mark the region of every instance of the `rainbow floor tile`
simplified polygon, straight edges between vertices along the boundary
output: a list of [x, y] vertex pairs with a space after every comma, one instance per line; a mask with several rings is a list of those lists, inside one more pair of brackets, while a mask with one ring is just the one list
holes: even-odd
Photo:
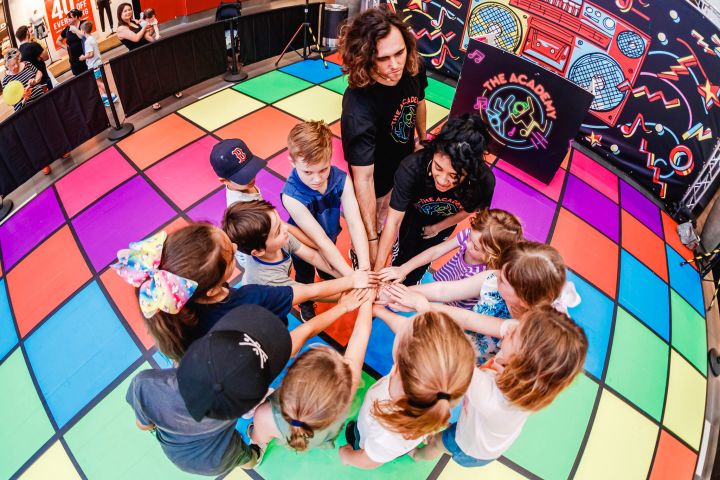
[[[304, 61], [268, 73], [209, 96], [142, 129], [79, 166], [16, 212], [0, 230], [0, 478], [186, 478], [166, 460], [152, 435], [138, 430], [124, 396], [129, 380], [137, 370], [169, 366], [145, 330], [133, 291], [108, 268], [117, 250], [160, 229], [176, 229], [191, 219], [219, 222], [225, 205], [224, 195], [208, 163], [209, 150], [222, 138], [243, 137], [254, 153], [269, 160], [268, 168], [257, 176], [265, 198], [278, 205], [280, 189], [290, 170], [284, 143], [288, 132], [300, 119], [325, 119], [338, 136], [341, 95], [348, 84], [335, 63], [325, 70], [319, 61]], [[590, 347], [584, 373], [548, 408], [532, 416], [518, 440], [500, 461], [472, 471], [458, 466], [447, 458], [417, 464], [406, 456], [371, 472], [342, 466], [335, 451], [315, 451], [301, 455], [271, 445], [261, 466], [254, 472], [234, 471], [228, 478], [405, 479], [436, 478], [445, 479], [692, 479], [702, 435], [707, 383], [705, 315], [698, 271], [679, 262], [690, 254], [678, 241], [674, 222], [627, 182], [577, 150], [572, 152], [549, 186], [543, 185], [500, 159], [493, 166], [498, 183], [492, 205], [520, 215], [529, 238], [550, 243], [562, 252], [583, 302], [570, 312], [589, 335]], [[352, 411], [356, 414], [363, 391], [390, 368], [391, 331], [376, 320], [367, 355], [363, 386]], [[427, 94], [429, 123], [436, 124], [446, 117], [455, 90], [431, 78]], [[347, 342], [353, 319], [342, 319], [318, 340], [340, 347]], [[345, 169], [339, 137], [335, 139], [333, 163]]]

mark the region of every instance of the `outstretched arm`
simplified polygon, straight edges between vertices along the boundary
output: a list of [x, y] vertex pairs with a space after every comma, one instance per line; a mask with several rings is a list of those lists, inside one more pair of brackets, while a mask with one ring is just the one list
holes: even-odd
[[322, 298], [327, 298], [354, 288], [358, 288], [362, 289], [376, 286], [378, 282], [377, 277], [378, 273], [358, 270], [345, 277], [311, 284], [301, 284], [297, 283], [292, 285], [293, 293], [293, 305], [297, 305], [306, 301]]
[[393, 245], [397, 237], [401, 223], [405, 215], [405, 212], [399, 211], [389, 206], [387, 219], [380, 238], [380, 243], [378, 248], [378, 252], [373, 270], [379, 271], [385, 267]]
[[354, 396], [360, 381], [362, 369], [368, 343], [372, 328], [372, 300], [375, 295], [373, 290], [369, 298], [360, 306], [352, 333], [347, 345], [345, 352], [344, 357], [349, 365], [352, 373], [351, 396]]
[[368, 270], [372, 267], [369, 258], [368, 239], [365, 227], [362, 222], [361, 214], [355, 194], [352, 179], [347, 175], [341, 200], [343, 208], [343, 212], [348, 226], [353, 247], [358, 257], [358, 267], [362, 270]]
[[394, 267], [386, 267], [379, 272], [381, 281], [388, 282], [400, 282], [405, 279], [407, 275], [415, 269], [432, 262], [449, 252], [460, 247], [456, 237], [454, 236], [440, 244], [427, 249], [406, 262], [402, 265]]
[[303, 245], [294, 252], [294, 254], [306, 262], [323, 271], [337, 278], [342, 277], [342, 274], [333, 268], [322, 256], [318, 251], [303, 244]]
[[482, 286], [490, 272], [486, 270], [475, 275], [461, 280], [444, 282], [433, 282], [424, 284], [414, 285], [410, 289], [421, 294], [430, 301], [447, 302], [474, 298], [479, 296]]

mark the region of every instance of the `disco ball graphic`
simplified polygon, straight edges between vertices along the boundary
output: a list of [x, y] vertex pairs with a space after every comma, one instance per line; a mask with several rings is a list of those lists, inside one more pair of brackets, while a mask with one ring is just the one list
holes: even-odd
[[591, 53], [581, 57], [572, 65], [567, 78], [587, 90], [592, 91], [594, 86], [595, 97], [589, 109], [596, 111], [610, 111], [619, 105], [625, 97], [626, 93], [619, 90], [617, 86], [625, 80], [621, 68], [617, 62], [607, 55], [600, 53]]
[[494, 2], [489, 2], [475, 7], [470, 14], [467, 30], [468, 35], [472, 38], [477, 36], [491, 33], [496, 35], [495, 41], [497, 46], [507, 51], [515, 51], [519, 46], [521, 38], [520, 20], [514, 12], [505, 6]]
[[622, 31], [617, 38], [617, 44], [620, 51], [626, 56], [633, 59], [641, 57], [645, 49], [645, 40], [638, 34], [631, 31]]

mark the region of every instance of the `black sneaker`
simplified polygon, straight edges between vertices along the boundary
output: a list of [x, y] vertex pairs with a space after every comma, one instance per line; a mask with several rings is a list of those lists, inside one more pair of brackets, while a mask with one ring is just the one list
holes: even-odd
[[350, 248], [348, 254], [349, 257], [351, 261], [351, 265], [353, 269], [354, 270], [358, 270], [359, 266], [359, 260], [357, 255], [354, 250], [354, 249]]
[[315, 308], [315, 304], [312, 302], [304, 302], [299, 305], [300, 315], [302, 322], [306, 322], [316, 316]]
[[348, 445], [349, 445], [355, 450], [359, 450], [359, 439], [357, 435], [357, 425], [355, 420], [348, 422], [345, 431], [345, 437]]

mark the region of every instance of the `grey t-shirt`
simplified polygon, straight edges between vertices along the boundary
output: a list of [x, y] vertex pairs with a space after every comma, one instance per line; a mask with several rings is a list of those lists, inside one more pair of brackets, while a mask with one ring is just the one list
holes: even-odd
[[291, 256], [302, 246], [301, 242], [291, 234], [289, 234], [288, 245], [282, 249], [283, 256], [282, 260], [275, 262], [267, 262], [259, 259], [253, 256], [249, 256], [246, 263], [244, 276], [245, 280], [245, 284], [253, 284], [275, 286], [288, 286], [295, 283], [290, 277], [290, 270], [292, 266], [292, 260]]
[[205, 418], [199, 422], [195, 421], [189, 413], [179, 392], [176, 375], [177, 369], [143, 370], [132, 380], [126, 395], [126, 399], [133, 409], [139, 422], [145, 425], [155, 424], [156, 428], [156, 436], [168, 458], [179, 468], [187, 472], [205, 475], [221, 475], [229, 473], [234, 468], [251, 460], [252, 452], [235, 429], [236, 421]]

